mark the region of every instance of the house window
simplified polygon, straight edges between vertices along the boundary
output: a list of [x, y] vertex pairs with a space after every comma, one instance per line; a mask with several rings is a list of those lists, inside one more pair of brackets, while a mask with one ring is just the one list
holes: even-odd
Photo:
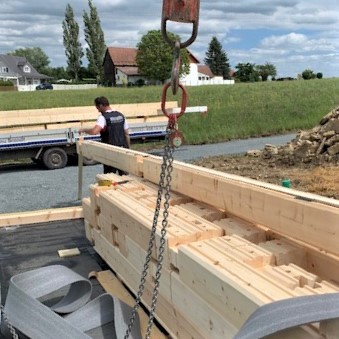
[[23, 69], [24, 72], [26, 73], [30, 73], [31, 71], [30, 67], [27, 65], [25, 65]]
[[9, 72], [8, 67], [2, 67], [2, 73], [8, 73]]

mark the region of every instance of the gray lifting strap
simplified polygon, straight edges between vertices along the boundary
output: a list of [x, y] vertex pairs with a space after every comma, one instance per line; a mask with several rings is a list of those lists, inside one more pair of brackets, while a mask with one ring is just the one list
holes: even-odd
[[[13, 326], [28, 337], [36, 339], [81, 339], [92, 338], [85, 332], [112, 322], [112, 338], [123, 338], [125, 334], [133, 308], [109, 294], [105, 293], [89, 302], [92, 290], [91, 282], [63, 265], [52, 265], [16, 275], [11, 278], [4, 310], [8, 320]], [[49, 306], [38, 300], [49, 295], [53, 296], [58, 291], [60, 295], [55, 305]], [[135, 325], [129, 338], [141, 339], [139, 318], [137, 317]], [[7, 325], [2, 320], [1, 327], [4, 333]]]
[[339, 293], [331, 293], [326, 294], [307, 296], [303, 296], [279, 301], [264, 305], [257, 309], [247, 320], [233, 339], [257, 339], [277, 332], [283, 330], [315, 322], [317, 322], [339, 318]]

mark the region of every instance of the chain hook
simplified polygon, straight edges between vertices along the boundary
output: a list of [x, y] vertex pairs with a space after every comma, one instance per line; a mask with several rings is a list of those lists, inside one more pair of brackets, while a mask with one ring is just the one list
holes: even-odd
[[178, 39], [175, 43], [174, 52], [174, 56], [172, 69], [171, 78], [171, 86], [173, 95], [176, 95], [179, 85], [179, 80], [181, 63], [180, 50], [180, 42]]
[[[168, 117], [168, 124], [166, 129], [166, 133], [163, 160], [158, 188], [158, 193], [150, 239], [148, 246], [146, 258], [132, 314], [125, 334], [124, 339], [128, 338], [131, 332], [146, 284], [146, 279], [151, 260], [159, 214], [161, 207], [161, 203], [163, 192], [165, 199], [164, 204], [160, 243], [158, 251], [158, 260], [153, 291], [148, 325], [146, 331], [146, 339], [150, 339], [158, 297], [160, 280], [162, 268], [162, 263], [164, 258], [166, 230], [168, 225], [170, 190], [173, 166], [173, 155], [174, 147], [178, 147], [182, 144], [183, 136], [178, 130], [177, 119], [184, 114], [187, 106], [187, 93], [184, 87], [179, 82], [180, 69], [181, 65], [180, 54], [180, 49], [189, 46], [195, 39], [197, 34], [198, 18], [200, 0], [163, 0], [162, 33], [164, 39], [168, 44], [174, 48], [174, 58], [172, 72], [171, 82], [164, 85], [162, 94], [161, 107], [163, 114]], [[179, 41], [172, 41], [168, 36], [166, 30], [166, 24], [167, 20], [172, 20], [182, 22], [193, 22], [193, 30], [192, 35], [184, 44]], [[166, 100], [167, 90], [171, 85], [174, 96], [179, 88], [181, 88], [182, 94], [181, 108], [179, 114], [166, 112]]]
[[173, 47], [175, 46], [175, 42], [169, 38], [166, 27], [168, 20], [172, 21], [188, 23], [192, 23], [193, 24], [191, 36], [188, 40], [180, 44], [180, 48], [185, 48], [192, 44], [196, 38], [198, 31], [199, 12], [200, 4], [200, 0], [164, 0], [163, 3], [161, 29], [163, 37], [166, 42]]

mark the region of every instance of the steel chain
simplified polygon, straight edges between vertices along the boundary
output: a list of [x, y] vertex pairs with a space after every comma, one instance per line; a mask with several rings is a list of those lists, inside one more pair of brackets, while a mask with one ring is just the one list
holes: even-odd
[[[161, 104], [163, 114], [169, 118], [168, 124], [166, 132], [163, 159], [159, 182], [157, 198], [150, 238], [147, 250], [146, 258], [142, 273], [141, 278], [132, 313], [124, 339], [128, 338], [131, 332], [137, 313], [145, 287], [147, 275], [152, 255], [152, 250], [155, 243], [155, 238], [161, 206], [161, 202], [164, 190], [164, 206], [160, 242], [157, 259], [157, 265], [148, 324], [145, 337], [146, 339], [150, 338], [154, 319], [159, 291], [160, 281], [165, 248], [170, 202], [170, 191], [173, 167], [173, 155], [175, 143], [174, 138], [182, 140], [177, 128], [177, 119], [185, 112], [187, 101], [187, 94], [185, 89], [179, 82], [181, 62], [180, 53], [180, 49], [188, 47], [196, 38], [198, 27], [200, 0], [191, 0], [187, 1], [177, 0], [176, 2], [171, 0], [163, 0], [163, 8], [161, 29], [164, 40], [173, 48], [173, 61], [171, 77], [171, 83], [164, 85]], [[169, 37], [166, 30], [166, 24], [167, 20], [172, 20], [182, 22], [193, 22], [193, 29], [191, 37], [184, 43], [180, 43], [180, 40], [172, 41]], [[168, 114], [165, 108], [166, 98], [166, 92], [169, 86], [171, 86], [173, 95], [177, 94], [179, 86], [182, 91], [181, 111], [178, 115], [172, 114]]]
[[163, 165], [162, 172], [166, 177], [165, 191], [164, 198], [165, 196], [164, 205], [163, 216], [160, 241], [158, 257], [157, 258], [157, 266], [152, 297], [152, 302], [149, 316], [149, 320], [146, 332], [145, 338], [149, 339], [150, 337], [155, 314], [158, 295], [161, 275], [162, 268], [163, 256], [165, 248], [165, 239], [167, 230], [169, 210], [170, 192], [171, 182], [172, 178], [173, 162], [173, 158], [174, 146], [169, 142], [170, 136], [174, 131], [173, 127], [169, 125], [167, 133], [168, 137], [168, 141], [165, 146], [164, 158]]
[[11, 334], [13, 339], [19, 339], [18, 333], [17, 335], [15, 328], [12, 325], [10, 321], [8, 319], [4, 310], [4, 306], [2, 305], [0, 305], [0, 318], [3, 319], [6, 324], [8, 329]]
[[[166, 174], [166, 168], [168, 167], [168, 163], [172, 164], [173, 159], [173, 147], [170, 144], [170, 134], [172, 133], [172, 129], [168, 127], [166, 132], [165, 141], [163, 160], [161, 167], [161, 171], [160, 176], [157, 197], [155, 211], [152, 226], [150, 238], [147, 251], [146, 258], [142, 273], [138, 291], [136, 296], [135, 303], [127, 330], [124, 338], [127, 339], [131, 332], [136, 316], [137, 311], [140, 307], [140, 303], [145, 287], [147, 272], [148, 274], [149, 264], [151, 260], [152, 252], [155, 241], [155, 237], [159, 214], [160, 214], [161, 204], [164, 187], [165, 178]], [[167, 196], [169, 196], [169, 188], [166, 187]], [[166, 219], [169, 212], [166, 212]], [[169, 161], [170, 157], [172, 160]], [[165, 216], [165, 209], [164, 214]]]

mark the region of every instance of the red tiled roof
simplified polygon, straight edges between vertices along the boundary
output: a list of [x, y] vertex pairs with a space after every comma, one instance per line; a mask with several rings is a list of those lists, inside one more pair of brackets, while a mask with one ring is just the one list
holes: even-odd
[[198, 65], [198, 72], [206, 75], [210, 77], [210, 78], [214, 77], [214, 75], [211, 70], [209, 66], [207, 65]]
[[187, 50], [190, 63], [193, 63], [200, 64], [200, 61], [188, 50]]
[[122, 67], [120, 66], [116, 68], [118, 69], [118, 70], [125, 74], [129, 76], [138, 75], [139, 75], [138, 67], [134, 67], [130, 66]]
[[108, 47], [108, 52], [112, 61], [113, 63], [114, 61], [115, 66], [135, 66], [136, 64], [136, 60], [137, 50], [136, 48], [132, 48], [112, 47]]
[[[114, 47], [113, 47], [108, 47], [107, 49], [111, 59], [114, 62], [115, 66], [136, 66], [136, 62], [137, 48]], [[188, 50], [187, 49], [190, 63], [194, 63], [198, 64], [200, 63], [198, 59]]]

